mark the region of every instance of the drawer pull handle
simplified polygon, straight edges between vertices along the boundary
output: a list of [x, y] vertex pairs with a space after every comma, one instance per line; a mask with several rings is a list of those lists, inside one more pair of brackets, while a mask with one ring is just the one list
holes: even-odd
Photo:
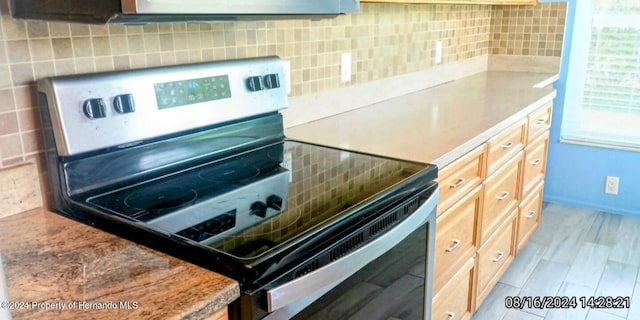
[[451, 246], [444, 251], [448, 252], [451, 252], [457, 249], [459, 246], [461, 242], [461, 241], [456, 239], [455, 241], [454, 239], [452, 246]]
[[490, 259], [494, 262], [499, 262], [504, 256], [504, 252], [500, 251], [498, 251], [497, 254], [498, 254], [496, 258]]
[[543, 124], [548, 121], [546, 120], [548, 119], [541, 119], [537, 120], [534, 124], [536, 126], [538, 126]]
[[463, 178], [459, 178], [455, 184], [450, 185], [450, 188], [454, 189], [458, 188], [464, 184], [466, 180]]
[[514, 145], [514, 143], [510, 142], [502, 146], [503, 149], [509, 149], [513, 147]]
[[530, 163], [532, 167], [533, 166], [537, 166], [541, 164], [541, 160], [540, 159], [536, 159], [538, 160], [533, 161]]
[[497, 196], [497, 199], [500, 201], [502, 201], [508, 198], [510, 193], [508, 192], [504, 192], [499, 196]]
[[525, 218], [528, 219], [533, 219], [531, 218], [535, 217], [536, 213], [535, 211], [530, 211], [529, 213], [525, 215]]
[[451, 312], [448, 312], [447, 315], [449, 320], [453, 320], [455, 317], [455, 313]]

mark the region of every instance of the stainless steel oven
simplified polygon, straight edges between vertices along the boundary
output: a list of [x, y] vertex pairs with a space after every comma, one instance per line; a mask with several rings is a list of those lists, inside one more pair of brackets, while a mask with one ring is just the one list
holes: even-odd
[[[353, 312], [334, 314], [339, 318], [359, 318], [370, 313], [403, 319], [423, 319], [429, 316], [432, 272], [435, 210], [438, 197], [437, 168], [432, 165], [355, 152], [291, 140], [284, 136], [283, 121], [279, 110], [288, 106], [281, 61], [276, 57], [266, 57], [42, 79], [38, 84], [47, 152], [47, 163], [57, 212], [203, 266], [237, 280], [241, 288], [241, 297], [230, 306], [230, 316], [234, 319], [278, 319], [324, 317], [326, 310], [345, 309], [343, 302], [354, 301]], [[390, 295], [402, 299], [396, 304], [375, 304], [376, 300], [387, 300]], [[378, 306], [391, 306], [380, 314]]]

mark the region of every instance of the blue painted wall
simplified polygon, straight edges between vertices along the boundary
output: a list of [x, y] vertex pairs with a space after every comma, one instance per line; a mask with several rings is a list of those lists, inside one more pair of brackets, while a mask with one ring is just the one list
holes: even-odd
[[[559, 142], [565, 96], [565, 88], [568, 71], [568, 61], [571, 49], [570, 45], [573, 34], [573, 27], [577, 0], [568, 0], [568, 9], [562, 62], [559, 81], [555, 82], [558, 94], [554, 104], [553, 121], [550, 138], [549, 154], [545, 184], [544, 199], [546, 201], [594, 209], [614, 213], [640, 216], [640, 152], [633, 152], [569, 144]], [[616, 196], [604, 194], [606, 176], [620, 176], [619, 194]], [[562, 1], [544, 1], [548, 2], [564, 2]]]

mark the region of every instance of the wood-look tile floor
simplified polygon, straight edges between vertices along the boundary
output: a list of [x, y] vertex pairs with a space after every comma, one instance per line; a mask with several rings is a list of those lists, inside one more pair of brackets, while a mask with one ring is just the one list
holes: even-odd
[[[471, 320], [511, 320], [568, 319], [603, 320], [640, 319], [640, 217], [623, 216], [553, 204], [545, 203], [541, 223], [538, 229], [521, 250], [508, 269]], [[583, 309], [578, 299], [578, 307], [574, 309], [534, 309], [516, 310], [504, 308], [506, 296], [566, 296], [570, 297], [613, 296], [631, 297], [631, 305], [629, 309]]]

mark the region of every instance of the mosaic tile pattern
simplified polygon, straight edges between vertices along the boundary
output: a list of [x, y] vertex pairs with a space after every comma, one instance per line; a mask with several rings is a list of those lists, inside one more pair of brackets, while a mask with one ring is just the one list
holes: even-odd
[[527, 56], [549, 56], [560, 57], [562, 48], [567, 5], [566, 3], [543, 3], [536, 6], [495, 6], [492, 13], [490, 54], [522, 55]]
[[318, 21], [299, 20], [211, 24], [152, 24], [141, 26], [110, 26], [15, 20], [8, 15], [7, 0], [0, 0], [0, 128], [0, 158], [2, 166], [18, 163], [37, 156], [42, 147], [33, 81], [42, 77], [204, 61], [270, 55], [277, 55], [292, 62], [292, 95], [296, 96], [340, 88], [339, 69], [340, 53], [352, 52], [352, 83], [361, 83], [432, 67], [435, 41], [444, 39], [443, 64], [488, 53], [491, 12], [491, 6], [382, 5], [376, 4], [362, 5], [362, 13]]
[[[0, 0], [0, 168], [32, 159], [39, 163], [42, 152], [41, 126], [36, 107], [34, 81], [42, 77], [215, 60], [270, 55], [277, 55], [292, 62], [292, 96], [306, 95], [421, 70], [432, 67], [436, 41], [444, 41], [443, 63], [449, 63], [502, 51], [503, 39], [506, 52], [516, 54], [525, 50], [513, 48], [520, 42], [507, 40], [520, 31], [520, 27], [510, 27], [511, 13], [519, 10], [548, 12], [549, 17], [531, 21], [549, 27], [553, 11], [555, 22], [559, 23], [564, 9], [549, 9], [550, 4], [539, 5], [545, 9], [479, 5], [389, 4], [363, 4], [361, 13], [320, 21], [298, 20], [209, 24], [152, 24], [141, 26], [111, 26], [16, 20], [10, 17], [8, 0]], [[352, 83], [340, 84], [339, 73], [340, 55], [344, 52], [352, 52]], [[546, 44], [540, 54], [546, 54], [550, 45]], [[561, 32], [559, 27], [553, 32]]]

